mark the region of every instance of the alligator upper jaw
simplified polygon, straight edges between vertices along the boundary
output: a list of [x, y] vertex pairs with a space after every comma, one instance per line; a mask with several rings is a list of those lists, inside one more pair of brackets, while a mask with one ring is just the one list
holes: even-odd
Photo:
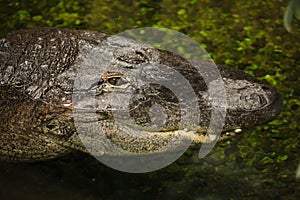
[[[108, 120], [112, 122], [116, 122], [133, 128], [142, 132], [144, 131], [151, 135], [154, 133], [165, 135], [174, 133], [179, 134], [179, 133], [185, 135], [186, 132], [193, 133], [196, 141], [207, 141], [207, 125], [203, 126], [200, 125], [196, 126], [195, 125], [189, 126], [178, 126], [168, 127], [160, 126], [156, 124], [140, 124], [136, 123], [134, 119], [129, 116], [128, 110], [124, 109], [123, 110], [119, 109], [114, 110], [110, 108], [109, 110], [98, 109], [95, 105], [90, 105], [89, 102], [97, 102], [95, 101], [88, 101], [87, 102], [85, 98], [85, 103], [79, 103], [75, 109], [73, 109], [73, 115], [79, 114], [81, 116], [76, 118], [83, 122], [100, 121], [104, 121]], [[253, 110], [232, 110], [228, 109], [226, 115], [227, 115], [224, 122], [223, 130], [217, 131], [223, 136], [227, 135], [231, 136], [235, 135], [235, 131], [236, 129], [252, 127], [258, 125], [266, 123], [275, 119], [281, 111], [282, 107], [283, 100], [281, 96], [272, 88], [268, 88], [269, 92], [270, 103], [266, 106], [261, 109]], [[263, 87], [267, 88], [266, 86]]]

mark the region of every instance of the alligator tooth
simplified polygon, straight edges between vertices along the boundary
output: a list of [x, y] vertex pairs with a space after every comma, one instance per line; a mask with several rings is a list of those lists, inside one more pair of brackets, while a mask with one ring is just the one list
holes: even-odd
[[239, 128], [238, 128], [234, 130], [235, 133], [239, 133], [243, 130]]

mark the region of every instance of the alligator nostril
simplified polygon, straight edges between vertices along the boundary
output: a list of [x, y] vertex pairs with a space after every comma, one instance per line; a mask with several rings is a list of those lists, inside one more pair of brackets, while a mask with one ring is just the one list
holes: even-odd
[[256, 110], [261, 108], [267, 105], [268, 103], [267, 99], [266, 98], [263, 94], [253, 93], [251, 94], [249, 94], [244, 96], [243, 95], [241, 99], [242, 101], [240, 106], [243, 106], [243, 109], [248, 110]]
[[259, 102], [259, 103], [262, 107], [266, 105], [268, 102], [266, 98], [264, 97], [266, 96], [260, 95], [256, 95], [258, 96], [257, 99]]

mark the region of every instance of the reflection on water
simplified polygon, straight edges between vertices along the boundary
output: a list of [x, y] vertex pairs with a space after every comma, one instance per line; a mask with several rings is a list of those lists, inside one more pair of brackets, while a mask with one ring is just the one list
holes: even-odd
[[176, 162], [164, 169], [154, 172], [142, 174], [132, 174], [120, 172], [109, 168], [103, 165], [93, 158], [87, 155], [79, 153], [74, 153], [64, 157], [46, 162], [32, 163], [0, 163], [0, 199], [42, 199], [75, 199], [81, 200], [112, 199], [188, 199], [197, 199], [201, 200], [212, 199], [242, 199], [246, 198], [251, 199], [275, 199], [285, 195], [286, 199], [292, 199], [297, 195], [297, 183], [294, 178], [285, 178], [285, 185], [279, 185], [275, 183], [276, 179], [283, 184], [282, 179], [275, 174], [265, 174], [261, 165], [255, 164], [251, 167], [247, 166], [245, 162], [251, 161], [239, 158], [232, 162], [231, 159], [237, 149], [237, 147], [223, 148], [222, 145], [215, 148], [209, 156], [201, 160], [198, 159], [196, 150], [190, 154], [188, 153]]

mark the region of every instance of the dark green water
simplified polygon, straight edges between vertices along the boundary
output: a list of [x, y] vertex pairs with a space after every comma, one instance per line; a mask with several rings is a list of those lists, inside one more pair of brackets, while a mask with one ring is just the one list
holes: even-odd
[[217, 1], [213, 0], [173, 1], [169, 0], [143, 1], [56, 1], [1, 1], [0, 2], [0, 35], [4, 36], [9, 32], [23, 28], [39, 26], [53, 26], [97, 30], [111, 35], [130, 29], [149, 26], [164, 27], [179, 31], [191, 37], [204, 46], [216, 63], [224, 64], [241, 69], [260, 79], [267, 81], [279, 91], [284, 99], [284, 109], [278, 118], [271, 123], [244, 131], [241, 135], [218, 144], [208, 156], [200, 160], [197, 156], [198, 150], [189, 150], [176, 162], [161, 170], [144, 174], [129, 174], [113, 170], [103, 165], [93, 158], [87, 155], [76, 153], [51, 161], [35, 163], [0, 163], [0, 199], [81, 199], [85, 200], [104, 199], [190, 199], [194, 200], [219, 199], [300, 199], [300, 180], [295, 177], [297, 168], [300, 163], [300, 89], [300, 21], [293, 20], [294, 33], [289, 33], [284, 29], [282, 20], [284, 11], [288, 1], [275, 0], [259, 1]]

